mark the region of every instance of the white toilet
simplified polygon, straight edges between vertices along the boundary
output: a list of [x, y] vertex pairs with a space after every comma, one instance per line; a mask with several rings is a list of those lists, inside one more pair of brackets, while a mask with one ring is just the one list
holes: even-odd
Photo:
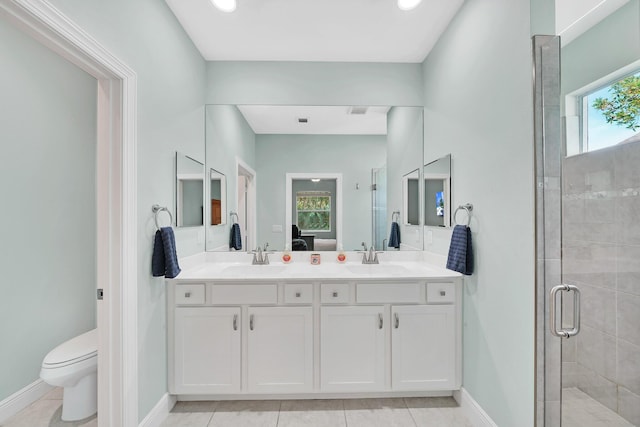
[[61, 344], [48, 353], [43, 361], [40, 376], [42, 380], [51, 385], [64, 388], [62, 415], [62, 421], [73, 421], [86, 418], [96, 413], [97, 409], [97, 348], [98, 340], [97, 329], [94, 329]]

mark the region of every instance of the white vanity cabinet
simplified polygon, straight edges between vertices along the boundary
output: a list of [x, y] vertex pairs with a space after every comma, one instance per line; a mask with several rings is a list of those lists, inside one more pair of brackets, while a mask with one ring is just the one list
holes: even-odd
[[385, 306], [322, 306], [321, 311], [320, 329], [321, 333], [320, 345], [321, 351], [320, 357], [321, 389], [325, 391], [376, 391], [384, 389], [385, 379]]
[[174, 371], [174, 393], [179, 394], [234, 393], [241, 391], [241, 342], [240, 319], [241, 311], [239, 307], [175, 307], [173, 353], [174, 358], [172, 366]]
[[443, 390], [456, 388], [456, 330], [455, 307], [451, 305], [405, 305], [407, 306], [392, 306], [391, 330], [392, 390]]
[[449, 395], [461, 386], [461, 278], [443, 276], [434, 278], [352, 279], [331, 278], [224, 280], [209, 279], [200, 284], [190, 280], [169, 280], [168, 301], [169, 392], [185, 399], [248, 399], [266, 396], [287, 398], [293, 394], [310, 398], [369, 396], [408, 396]]
[[313, 315], [312, 307], [248, 307], [249, 325], [247, 350], [248, 374], [248, 391], [257, 393], [298, 392], [312, 391], [313, 383], [313, 327], [312, 323]]

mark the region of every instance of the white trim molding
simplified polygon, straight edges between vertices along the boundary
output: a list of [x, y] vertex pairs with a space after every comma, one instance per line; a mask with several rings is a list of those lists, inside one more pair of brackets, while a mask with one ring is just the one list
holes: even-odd
[[171, 410], [175, 405], [177, 400], [176, 396], [165, 393], [158, 402], [141, 422], [140, 421], [139, 427], [159, 427], [166, 419]]
[[454, 391], [453, 396], [462, 409], [464, 414], [474, 427], [497, 427], [497, 425], [488, 415], [474, 398], [470, 395], [466, 389], [462, 388], [458, 391]]
[[53, 386], [49, 385], [39, 378], [38, 380], [28, 385], [0, 402], [0, 423], [3, 423], [34, 402], [38, 400], [54, 388]]
[[136, 73], [108, 51], [87, 33], [45, 0], [0, 0], [0, 16], [4, 17], [56, 53], [96, 78], [97, 82], [97, 224], [97, 288], [104, 289], [104, 300], [98, 302], [97, 314], [99, 335], [98, 354], [98, 397], [99, 427], [138, 425], [137, 306], [137, 172], [136, 148], [137, 128], [137, 78]]

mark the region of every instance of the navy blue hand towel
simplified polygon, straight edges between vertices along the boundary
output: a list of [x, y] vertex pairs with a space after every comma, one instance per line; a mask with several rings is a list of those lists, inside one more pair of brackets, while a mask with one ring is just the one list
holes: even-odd
[[155, 236], [152, 257], [152, 276], [157, 277], [164, 276], [165, 272], [165, 259], [164, 250], [161, 231], [157, 229]]
[[456, 225], [453, 230], [446, 267], [451, 270], [459, 272], [465, 275], [471, 275], [473, 272], [473, 257], [471, 231], [469, 227], [465, 225]]
[[388, 246], [391, 247], [396, 248], [400, 248], [401, 239], [400, 238], [400, 228], [398, 223], [394, 221], [391, 226], [391, 232], [390, 234]]
[[230, 235], [229, 247], [236, 250], [241, 250], [242, 246], [241, 233], [239, 224], [235, 223], [234, 223], [231, 228]]
[[156, 232], [152, 257], [152, 273], [154, 277], [164, 276], [167, 278], [175, 278], [181, 271], [178, 263], [174, 233], [172, 227], [164, 227]]

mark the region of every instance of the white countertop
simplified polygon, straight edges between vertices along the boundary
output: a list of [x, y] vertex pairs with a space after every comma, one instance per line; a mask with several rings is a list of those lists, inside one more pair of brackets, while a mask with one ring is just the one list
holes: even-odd
[[344, 280], [367, 279], [431, 279], [461, 277], [461, 274], [427, 262], [414, 256], [407, 256], [408, 261], [397, 255], [386, 257], [390, 260], [383, 259], [385, 254], [380, 255], [380, 264], [361, 264], [361, 254], [347, 252], [348, 262], [340, 263], [336, 261], [337, 252], [321, 252], [322, 262], [318, 265], [312, 265], [309, 259], [310, 253], [301, 254], [292, 252], [293, 259], [288, 265], [281, 261], [282, 253], [278, 252], [269, 255], [270, 265], [251, 265], [252, 256], [248, 254], [232, 254], [236, 257], [221, 257], [209, 256], [200, 262], [194, 262], [184, 263], [183, 270], [174, 280], [244, 280], [251, 279], [282, 280], [301, 279], [305, 280], [322, 279], [340, 279]]

